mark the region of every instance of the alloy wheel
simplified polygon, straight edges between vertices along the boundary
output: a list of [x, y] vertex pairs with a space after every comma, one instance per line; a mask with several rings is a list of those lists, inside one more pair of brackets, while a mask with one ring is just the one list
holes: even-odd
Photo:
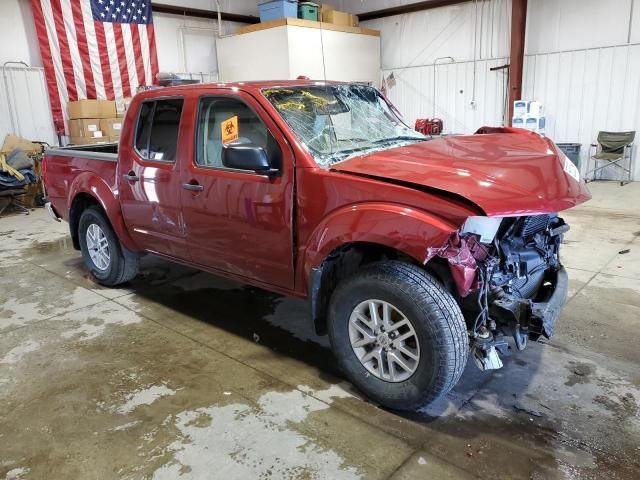
[[409, 319], [397, 308], [389, 302], [375, 299], [369, 299], [356, 306], [350, 316], [349, 323], [349, 335], [352, 348], [360, 362], [370, 373], [383, 380], [390, 382], [403, 382], [413, 375], [418, 365], [420, 357], [420, 349], [418, 337]]

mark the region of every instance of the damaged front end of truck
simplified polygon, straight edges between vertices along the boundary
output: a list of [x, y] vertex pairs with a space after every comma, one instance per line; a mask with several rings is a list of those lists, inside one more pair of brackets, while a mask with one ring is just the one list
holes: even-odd
[[528, 339], [537, 340], [542, 336], [549, 338], [553, 333], [555, 323], [566, 300], [568, 287], [567, 274], [559, 259], [559, 250], [563, 235], [569, 230], [569, 226], [556, 213], [514, 217], [469, 217], [459, 230], [452, 235], [443, 247], [427, 249], [427, 262], [437, 257], [447, 261], [454, 282], [458, 301], [466, 320], [470, 339], [471, 352], [477, 366], [482, 370], [497, 369], [503, 366], [500, 356], [510, 348], [507, 338], [512, 336], [517, 350], [524, 350]]

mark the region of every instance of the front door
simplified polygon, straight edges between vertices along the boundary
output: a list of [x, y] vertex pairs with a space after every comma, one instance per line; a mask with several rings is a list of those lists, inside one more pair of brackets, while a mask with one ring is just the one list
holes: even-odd
[[[292, 220], [293, 208], [293, 156], [290, 148], [278, 133], [278, 128], [251, 96], [240, 94], [204, 97], [199, 100], [196, 124], [196, 142], [192, 160], [184, 173], [183, 182], [194, 187], [183, 190], [182, 204], [191, 258], [195, 263], [284, 288], [293, 288]], [[277, 176], [268, 176], [253, 172], [225, 168], [222, 164], [222, 149], [224, 144], [233, 142], [246, 143], [263, 147], [268, 153], [274, 167], [281, 169]]]
[[186, 160], [177, 158], [182, 150], [178, 148], [180, 133], [181, 120], [184, 101], [182, 98], [165, 98], [143, 102], [140, 106], [134, 141], [134, 148], [125, 148], [120, 156], [119, 181], [120, 202], [124, 219], [131, 235], [141, 248], [154, 252], [186, 259], [188, 258], [184, 229], [181, 212], [181, 184], [180, 161]]

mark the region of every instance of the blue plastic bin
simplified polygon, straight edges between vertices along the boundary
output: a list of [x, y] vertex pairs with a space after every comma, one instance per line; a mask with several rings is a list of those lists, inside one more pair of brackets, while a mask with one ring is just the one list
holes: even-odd
[[298, 4], [297, 0], [272, 0], [258, 4], [259, 14], [261, 23], [282, 18], [297, 18], [298, 14]]
[[580, 168], [580, 157], [581, 143], [556, 143], [557, 146], [563, 151], [576, 167]]

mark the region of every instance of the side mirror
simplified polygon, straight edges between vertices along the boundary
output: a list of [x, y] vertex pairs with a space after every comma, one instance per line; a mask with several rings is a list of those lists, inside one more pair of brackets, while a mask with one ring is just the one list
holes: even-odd
[[229, 144], [223, 145], [222, 152], [222, 163], [224, 167], [243, 170], [249, 170], [269, 175], [273, 175], [279, 171], [276, 169], [272, 169], [269, 160], [268, 155], [265, 149], [259, 146], [252, 144]]

